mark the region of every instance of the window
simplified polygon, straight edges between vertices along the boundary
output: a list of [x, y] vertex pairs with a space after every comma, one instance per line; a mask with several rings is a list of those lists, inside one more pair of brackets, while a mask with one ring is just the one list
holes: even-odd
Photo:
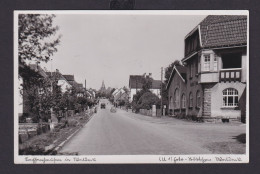
[[173, 100], [171, 95], [170, 98], [170, 104], [169, 109], [172, 109], [173, 107]]
[[189, 107], [192, 108], [193, 106], [193, 99], [192, 92], [190, 92], [189, 97]]
[[182, 96], [182, 108], [185, 109], [186, 107], [186, 97], [184, 93]]
[[216, 55], [214, 57], [214, 71], [217, 71], [218, 69], [218, 63]]
[[234, 107], [238, 106], [238, 91], [236, 89], [232, 88], [228, 88], [224, 90], [223, 91], [223, 107]]
[[240, 68], [242, 67], [242, 63], [241, 61], [242, 57], [241, 53], [228, 53], [230, 54], [225, 54], [221, 55], [223, 64], [223, 67], [221, 68], [226, 69], [236, 68]]
[[210, 69], [210, 55], [208, 54], [206, 55], [204, 55], [204, 71], [209, 71]]
[[174, 94], [174, 107], [175, 109], [180, 108], [180, 106], [179, 103], [180, 105], [179, 100], [180, 102], [179, 97], [179, 90], [177, 87]]
[[191, 62], [190, 69], [190, 77], [193, 77], [193, 62]]
[[200, 91], [197, 91], [196, 96], [196, 104], [197, 108], [200, 108], [201, 104], [201, 100]]

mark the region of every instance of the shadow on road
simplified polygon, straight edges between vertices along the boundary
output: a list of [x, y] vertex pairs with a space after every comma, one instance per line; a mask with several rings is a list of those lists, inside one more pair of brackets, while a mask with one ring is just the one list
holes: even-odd
[[233, 139], [235, 139], [239, 142], [245, 144], [246, 142], [246, 134], [241, 134], [237, 136], [234, 136]]

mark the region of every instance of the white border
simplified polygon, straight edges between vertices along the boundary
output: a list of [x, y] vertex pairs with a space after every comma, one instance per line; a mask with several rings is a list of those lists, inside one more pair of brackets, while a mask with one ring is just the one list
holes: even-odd
[[[60, 10], [56, 11], [52, 10], [38, 11], [23, 11], [15, 10], [14, 13], [14, 163], [17, 164], [112, 164], [141, 163], [139, 164], [155, 163], [159, 164], [168, 163], [175, 164], [182, 163], [186, 164], [187, 163], [248, 163], [249, 161], [249, 11], [247, 10], [174, 10], [137, 10], [139, 11], [131, 10], [118, 11], [108, 10], [90, 10], [86, 11], [82, 10]], [[18, 137], [18, 112], [17, 108], [18, 104], [18, 97], [19, 93], [18, 86], [18, 14], [29, 14], [27, 13], [36, 14], [81, 14], [104, 15], [247, 15], [247, 102], [246, 111], [247, 109], [246, 118], [246, 154], [240, 155], [223, 155], [219, 154], [195, 155], [111, 155], [67, 156], [24, 156], [18, 155], [18, 144], [19, 146]], [[194, 161], [190, 161], [189, 157], [198, 159]], [[75, 160], [79, 157], [80, 161]], [[222, 160], [217, 160], [217, 158]], [[209, 160], [211, 161], [204, 161]]]

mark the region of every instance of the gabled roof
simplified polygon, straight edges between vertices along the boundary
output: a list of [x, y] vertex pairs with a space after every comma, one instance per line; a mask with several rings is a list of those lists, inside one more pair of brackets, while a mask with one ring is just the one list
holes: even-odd
[[67, 81], [60, 72], [47, 72], [45, 73], [49, 76], [48, 77], [54, 76], [59, 78], [59, 80], [66, 80]]
[[[136, 89], [134, 88], [141, 89], [143, 86], [143, 82], [145, 78], [143, 75], [130, 75], [129, 84], [129, 88], [132, 89]], [[161, 87], [161, 81], [159, 80], [153, 80], [152, 83], [151, 89], [160, 89]]]
[[209, 15], [199, 24], [200, 30], [201, 40], [201, 44], [203, 48], [212, 47], [231, 46], [236, 45], [242, 45], [247, 44], [247, 16], [243, 15]]
[[[247, 16], [245, 15], [209, 15], [201, 22], [190, 32], [186, 35], [185, 39], [192, 35], [195, 31], [199, 31], [199, 40], [201, 48], [220, 48], [227, 47], [242, 46], [246, 46], [247, 44]], [[194, 56], [198, 52], [194, 52], [186, 56], [181, 61], [185, 61]]]
[[152, 85], [151, 89], [160, 89], [161, 87], [161, 81], [159, 80], [154, 80], [152, 81]]
[[46, 78], [47, 76], [46, 72], [38, 65], [36, 64], [29, 64], [29, 68], [32, 70], [33, 70], [39, 74], [43, 77]]
[[74, 75], [63, 75], [64, 78], [68, 81], [76, 81], [74, 79]]
[[83, 84], [79, 83], [77, 83], [77, 87], [82, 88], [83, 88]]
[[173, 78], [175, 72], [180, 76], [184, 83], [185, 81], [186, 83], [186, 78], [187, 68], [181, 65], [174, 65], [173, 70], [172, 69], [171, 75], [167, 84], [166, 89], [168, 89], [170, 85]]
[[130, 89], [133, 88], [138, 88], [138, 89], [142, 88], [143, 84], [144, 76], [140, 75], [130, 75], [129, 83], [129, 87]]
[[202, 47], [206, 48], [213, 47], [217, 47], [245, 45], [247, 44], [247, 16], [237, 15], [210, 15], [205, 18], [200, 24], [201, 37]]

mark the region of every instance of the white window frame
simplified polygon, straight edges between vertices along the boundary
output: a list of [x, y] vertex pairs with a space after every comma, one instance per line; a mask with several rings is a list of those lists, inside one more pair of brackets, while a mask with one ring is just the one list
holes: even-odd
[[210, 71], [210, 54], [204, 54], [203, 57], [203, 63], [204, 61], [203, 66], [203, 70], [206, 71]]
[[218, 69], [218, 63], [216, 55], [214, 55], [214, 60], [213, 67], [214, 71], [217, 71]]
[[[222, 96], [223, 100], [222, 107], [229, 108], [233, 108], [238, 106], [238, 90], [237, 90], [233, 88], [227, 88], [222, 91]], [[233, 103], [229, 103], [228, 100], [231, 96], [233, 99]], [[237, 103], [235, 102], [236, 100], [237, 97]]]

